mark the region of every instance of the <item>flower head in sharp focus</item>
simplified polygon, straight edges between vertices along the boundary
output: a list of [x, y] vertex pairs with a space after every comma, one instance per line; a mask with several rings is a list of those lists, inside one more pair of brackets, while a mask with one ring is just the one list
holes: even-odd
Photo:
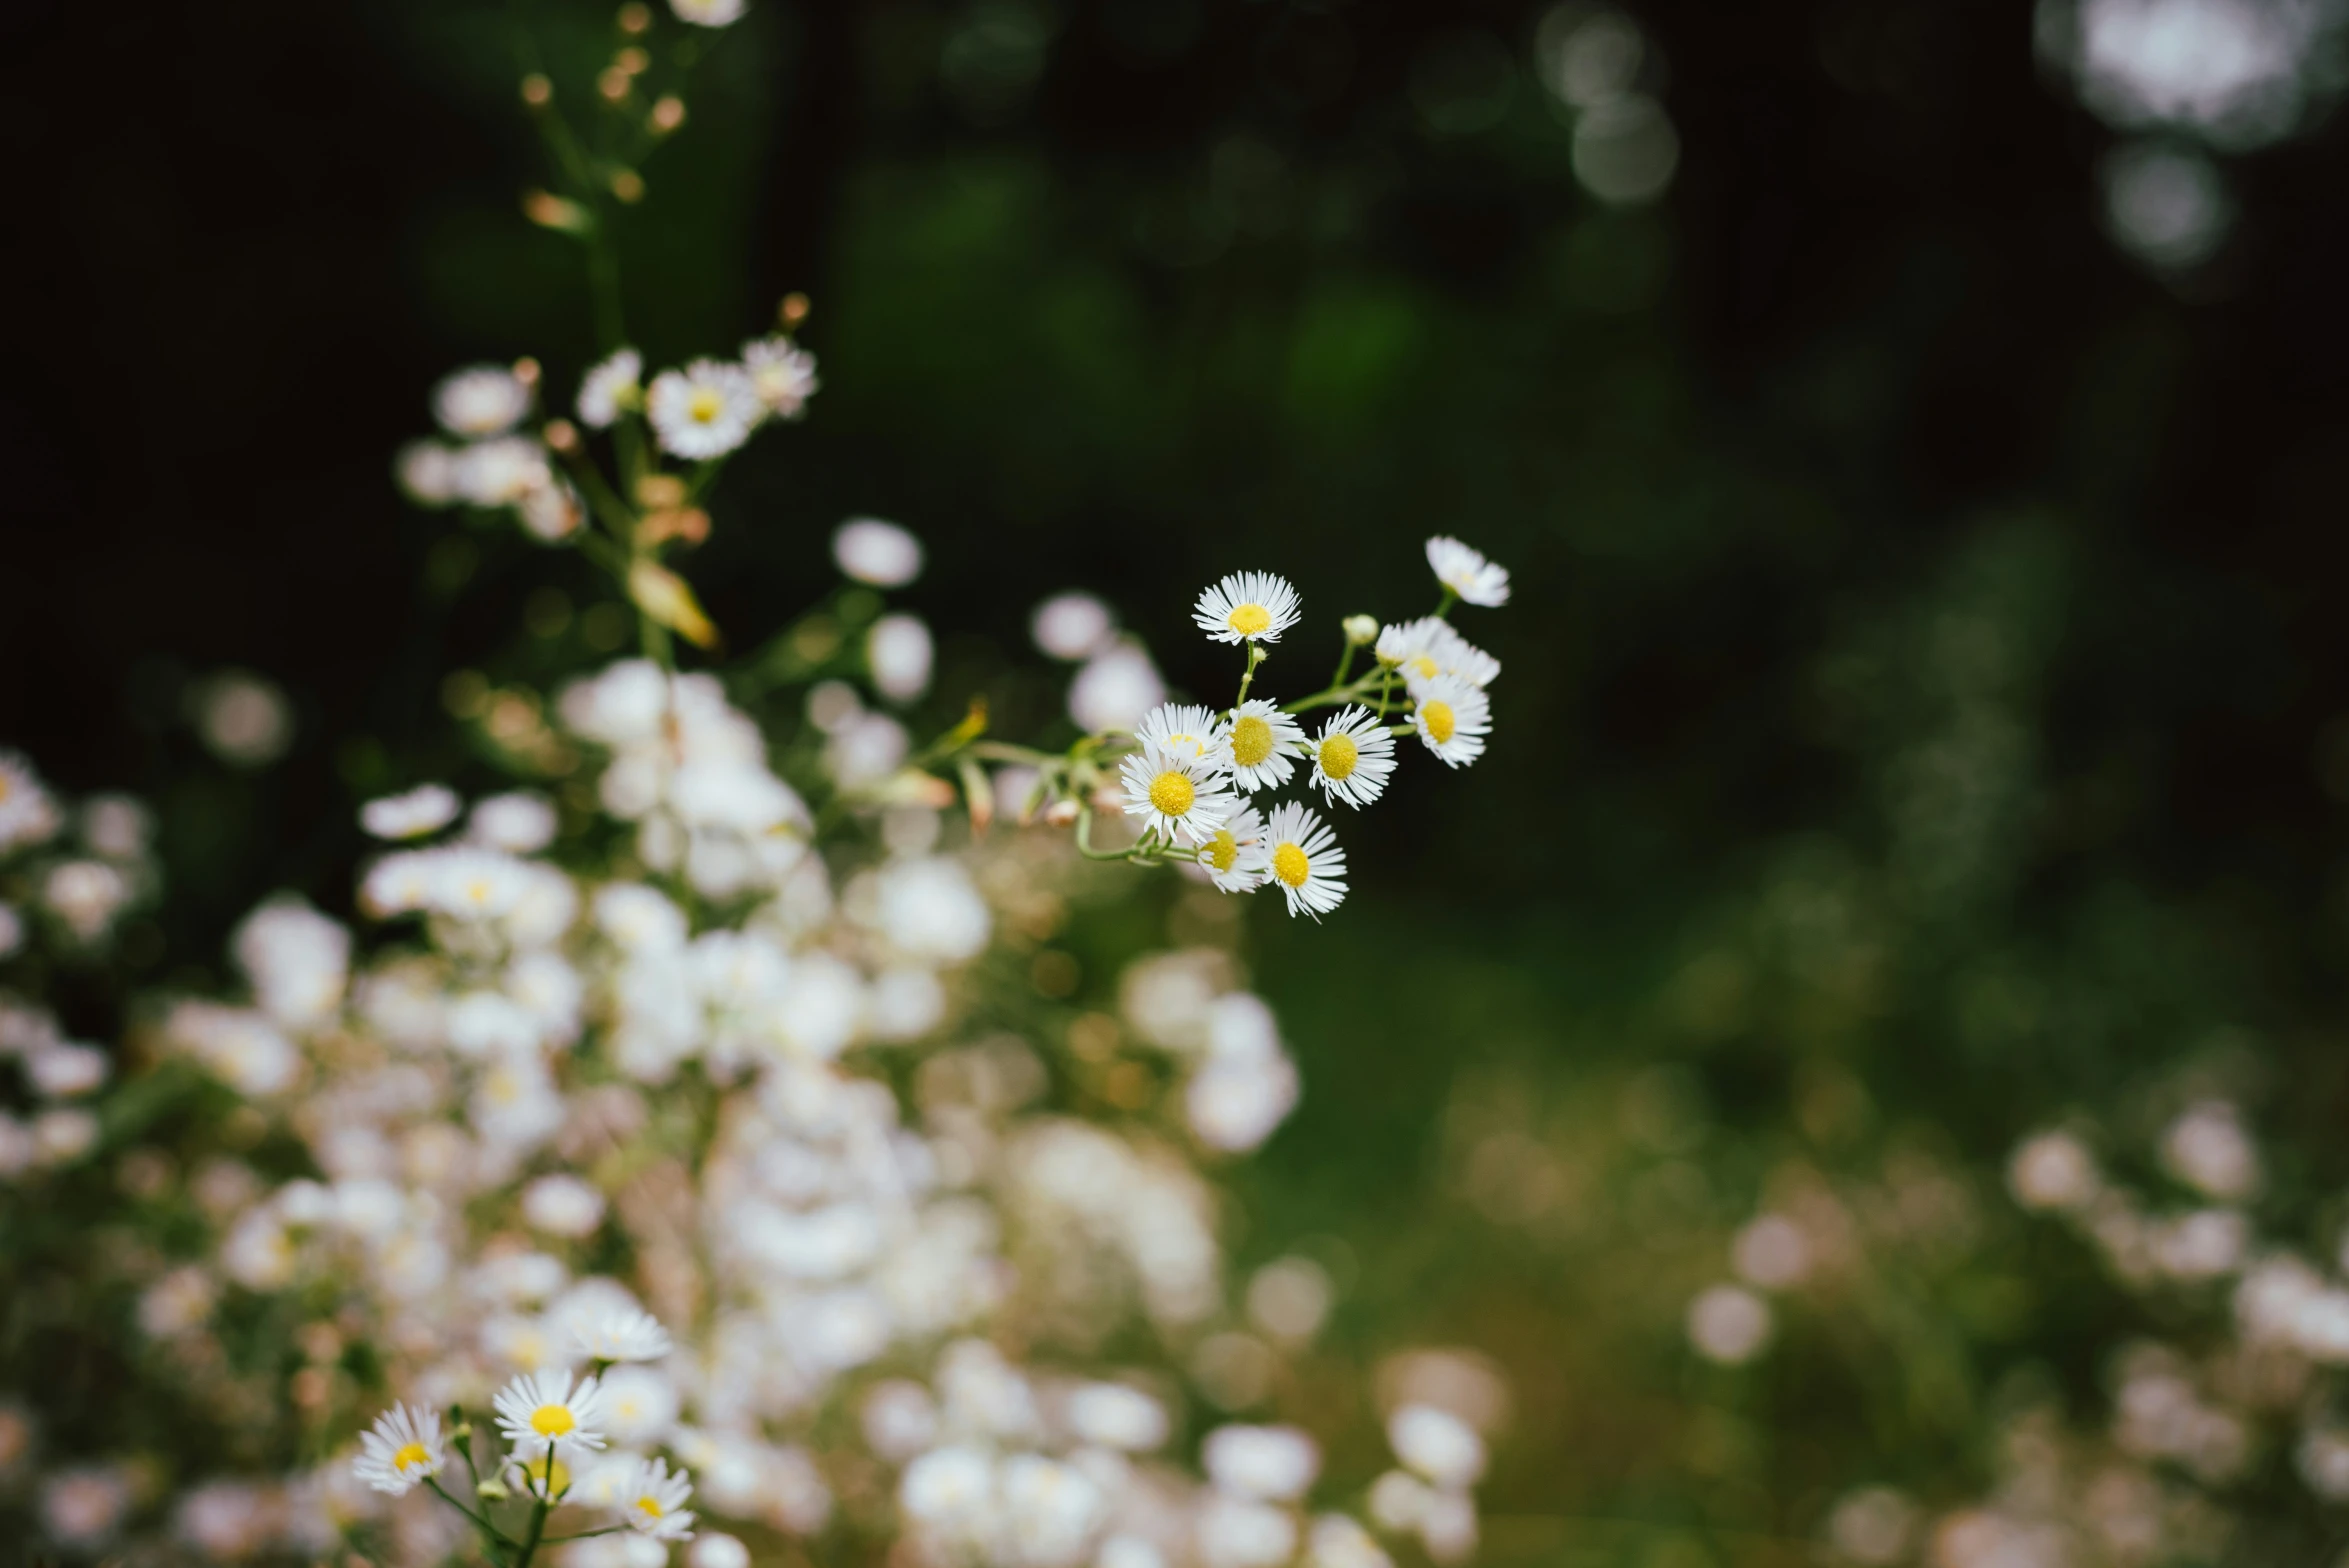
[[1345, 898], [1345, 857], [1328, 826], [1312, 809], [1289, 801], [1274, 807], [1263, 839], [1270, 879], [1282, 889], [1292, 917], [1301, 911], [1317, 918], [1335, 909]]
[[1206, 844], [1240, 804], [1220, 767], [1198, 758], [1145, 743], [1140, 750], [1125, 757], [1120, 766], [1127, 815], [1142, 818], [1145, 827], [1170, 840], [1178, 838], [1189, 844]]
[[775, 417], [787, 420], [799, 419], [804, 413], [808, 399], [819, 389], [815, 357], [785, 336], [747, 342], [742, 347], [742, 362], [763, 405]]
[[1476, 687], [1486, 687], [1500, 674], [1500, 662], [1470, 643], [1445, 621], [1433, 616], [1384, 628], [1378, 636], [1374, 651], [1379, 664], [1400, 674], [1409, 690], [1416, 693], [1422, 685], [1443, 675], [1457, 675]]
[[1296, 765], [1293, 754], [1305, 744], [1304, 732], [1295, 719], [1268, 700], [1252, 699], [1235, 708], [1225, 732], [1225, 754], [1238, 787], [1250, 792], [1287, 783]]
[[1312, 762], [1311, 782], [1320, 788], [1331, 802], [1341, 801], [1358, 808], [1371, 803], [1381, 795], [1395, 766], [1393, 738], [1382, 721], [1360, 706], [1350, 706], [1329, 718], [1319, 734], [1306, 743]]
[[1200, 847], [1198, 864], [1217, 888], [1228, 893], [1250, 893], [1262, 885], [1269, 871], [1269, 853], [1264, 840], [1264, 820], [1252, 806], [1243, 806]]
[[664, 1461], [656, 1458], [636, 1461], [616, 1494], [613, 1506], [633, 1530], [659, 1541], [690, 1540], [695, 1515], [682, 1507], [691, 1496], [691, 1479], [683, 1470], [670, 1474]]
[[671, 1338], [663, 1326], [648, 1313], [623, 1306], [582, 1324], [574, 1331], [581, 1350], [593, 1359], [609, 1362], [648, 1362], [666, 1356], [673, 1349]]
[[402, 1403], [384, 1412], [361, 1438], [362, 1453], [353, 1465], [353, 1473], [371, 1488], [395, 1496], [403, 1495], [418, 1483], [438, 1474], [445, 1462], [438, 1414]]
[[1235, 644], [1247, 641], [1273, 642], [1299, 618], [1299, 597], [1293, 586], [1280, 576], [1259, 572], [1232, 573], [1201, 592], [1194, 609], [1194, 622], [1214, 640]]
[[647, 415], [663, 448], [679, 457], [698, 460], [726, 455], [742, 445], [766, 411], [750, 374], [740, 366], [705, 358], [693, 362], [683, 370], [664, 371], [653, 381], [647, 399]]
[[642, 356], [633, 348], [622, 348], [589, 370], [583, 379], [576, 406], [580, 422], [589, 428], [602, 429], [612, 425], [621, 413], [641, 405]]
[[575, 1384], [567, 1371], [548, 1370], [517, 1377], [496, 1395], [494, 1406], [499, 1430], [523, 1458], [560, 1457], [603, 1448], [605, 1438], [598, 1427], [601, 1416], [601, 1393], [597, 1378], [589, 1377]]
[[1416, 694], [1417, 704], [1410, 720], [1426, 747], [1449, 766], [1458, 767], [1470, 764], [1483, 754], [1490, 727], [1490, 703], [1484, 691], [1458, 676], [1446, 675], [1426, 683]]
[[443, 379], [434, 390], [432, 402], [436, 419], [452, 434], [476, 439], [504, 434], [522, 420], [529, 410], [531, 397], [528, 385], [511, 370], [501, 366], [483, 365], [460, 370]]
[[1509, 573], [1476, 550], [1450, 536], [1434, 536], [1426, 542], [1426, 556], [1437, 580], [1465, 603], [1491, 608], [1507, 604], [1510, 594]]
[[1222, 726], [1213, 711], [1201, 705], [1161, 703], [1145, 714], [1134, 730], [1139, 739], [1170, 754], [1195, 760], [1220, 769], [1227, 763]]

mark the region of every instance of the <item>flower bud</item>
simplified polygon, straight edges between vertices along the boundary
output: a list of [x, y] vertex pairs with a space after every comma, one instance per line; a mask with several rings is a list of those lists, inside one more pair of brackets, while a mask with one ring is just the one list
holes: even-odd
[[1381, 629], [1379, 621], [1374, 617], [1364, 614], [1357, 614], [1346, 617], [1341, 625], [1348, 645], [1363, 646], [1375, 642]]

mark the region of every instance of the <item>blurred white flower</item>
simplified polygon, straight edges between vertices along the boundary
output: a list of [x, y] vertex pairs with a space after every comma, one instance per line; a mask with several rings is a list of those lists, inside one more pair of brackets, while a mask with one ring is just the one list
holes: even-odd
[[918, 616], [906, 613], [894, 613], [880, 617], [866, 633], [866, 658], [876, 689], [887, 699], [901, 703], [910, 702], [922, 696], [930, 686], [934, 650], [930, 630]]
[[426, 783], [400, 794], [367, 801], [360, 811], [360, 824], [369, 834], [380, 839], [396, 841], [425, 837], [456, 820], [462, 805], [454, 791], [438, 783]]
[[1070, 717], [1089, 734], [1132, 729], [1148, 711], [1165, 699], [1165, 686], [1148, 654], [1136, 643], [1118, 640], [1089, 657], [1072, 682], [1067, 700]]
[[1438, 582], [1466, 604], [1495, 608], [1508, 602], [1510, 595], [1509, 573], [1476, 550], [1447, 535], [1428, 538], [1425, 548], [1428, 563]]
[[803, 416], [808, 399], [819, 389], [815, 357], [786, 336], [747, 342], [742, 346], [741, 359], [756, 392], [772, 418], [795, 420]]
[[577, 413], [582, 424], [591, 429], [604, 429], [615, 423], [622, 413], [641, 405], [642, 356], [635, 349], [623, 347], [590, 369], [583, 378], [577, 401]]
[[1268, 1501], [1287, 1501], [1298, 1497], [1310, 1487], [1320, 1470], [1320, 1451], [1309, 1436], [1297, 1428], [1282, 1426], [1227, 1425], [1210, 1433], [1202, 1449], [1202, 1462], [1212, 1482], [1233, 1495]]
[[653, 380], [646, 401], [647, 416], [663, 449], [688, 460], [706, 460], [726, 455], [742, 445], [766, 410], [748, 372], [736, 365], [705, 358], [694, 361], [684, 369], [664, 371]]
[[530, 388], [511, 370], [501, 366], [479, 365], [454, 372], [442, 380], [431, 394], [434, 416], [450, 434], [472, 439], [503, 435], [528, 415], [531, 401]]
[[918, 538], [899, 525], [872, 517], [858, 517], [845, 520], [834, 533], [832, 544], [833, 557], [841, 573], [857, 581], [884, 588], [902, 587], [914, 581], [923, 569], [925, 552]]
[[1706, 1290], [1693, 1301], [1687, 1313], [1687, 1333], [1692, 1344], [1704, 1358], [1726, 1365], [1740, 1365], [1754, 1358], [1767, 1344], [1773, 1327], [1770, 1309], [1762, 1298], [1744, 1287], [1723, 1285]]
[[524, 1220], [534, 1229], [550, 1235], [576, 1239], [593, 1233], [602, 1222], [606, 1202], [594, 1186], [575, 1176], [559, 1173], [538, 1177], [523, 1189], [521, 1204]]
[[1083, 661], [1106, 648], [1115, 631], [1115, 619], [1106, 605], [1093, 595], [1076, 590], [1055, 595], [1039, 603], [1031, 617], [1030, 632], [1038, 648], [1051, 657], [1067, 662]]

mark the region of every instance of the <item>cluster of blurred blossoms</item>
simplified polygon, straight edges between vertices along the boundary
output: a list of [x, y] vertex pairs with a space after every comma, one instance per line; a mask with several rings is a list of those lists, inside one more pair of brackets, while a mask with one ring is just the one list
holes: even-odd
[[[1079, 1059], [1123, 1058], [1169, 1090], [1085, 1106], [1053, 1091], [1058, 1066], [989, 999], [985, 962], [1060, 884], [1089, 874], [1058, 834], [997, 835], [944, 855], [935, 808], [894, 805], [875, 853], [810, 840], [816, 812], [768, 766], [765, 740], [711, 678], [631, 660], [566, 689], [556, 711], [599, 760], [595, 811], [576, 818], [528, 791], [463, 801], [437, 785], [368, 803], [361, 821], [389, 846], [364, 873], [359, 903], [391, 929], [367, 959], [346, 926], [291, 898], [257, 908], [231, 938], [245, 1000], [180, 999], [158, 1012], [148, 1047], [232, 1088], [249, 1143], [290, 1139], [308, 1173], [276, 1181], [228, 1149], [191, 1155], [178, 1243], [146, 1257], [136, 1320], [185, 1396], [234, 1419], [290, 1398], [323, 1457], [281, 1477], [176, 1475], [157, 1538], [220, 1561], [346, 1544], [386, 1563], [439, 1563], [473, 1540], [496, 1563], [654, 1564], [688, 1541], [694, 1568], [747, 1563], [752, 1544], [840, 1529], [902, 1541], [918, 1562], [1125, 1568], [1376, 1568], [1382, 1531], [1456, 1559], [1475, 1541], [1470, 1489], [1485, 1462], [1476, 1401], [1400, 1400], [1389, 1423], [1398, 1466], [1355, 1494], [1358, 1514], [1310, 1504], [1319, 1450], [1295, 1427], [1221, 1424], [1198, 1443], [1203, 1479], [1181, 1467], [1188, 1376], [1243, 1406], [1263, 1398], [1232, 1365], [1276, 1360], [1279, 1336], [1234, 1328], [1202, 1153], [1252, 1148], [1276, 1128], [1298, 1093], [1273, 1017], [1216, 950], [1143, 958], [1124, 975], [1121, 1020], [1088, 1014]], [[135, 1547], [157, 1484], [155, 1456], [50, 1465], [36, 1482], [48, 1543], [66, 1551]], [[49, 1037], [33, 1013], [10, 1011], [10, 1045], [46, 1093], [94, 1090], [108, 1057]], [[1250, 1307], [1302, 1343], [1327, 1309], [1327, 1277], [1291, 1259], [1288, 1285]], [[40, 1445], [30, 1398], [7, 1409], [16, 1467]], [[259, 1313], [269, 1354], [240, 1351], [227, 1325]], [[11, 762], [20, 819], [48, 796]], [[46, 1148], [87, 1155], [95, 1126]]]
[[[2236, 1105], [2222, 1098], [2187, 1095], [2143, 1151], [2124, 1147], [2100, 1158], [2098, 1129], [2079, 1121], [2027, 1137], [2007, 1162], [2006, 1188], [2020, 1210], [2058, 1222], [2084, 1245], [2131, 1304], [2097, 1355], [2104, 1375], [2097, 1419], [2086, 1421], [2061, 1393], [2026, 1377], [1992, 1410], [1984, 1436], [1994, 1484], [1985, 1496], [1953, 1506], [1875, 1484], [1845, 1494], [1823, 1521], [1831, 1560], [1887, 1568], [2134, 1568], [2145, 1564], [2268, 1561], [2291, 1540], [2334, 1537], [2349, 1487], [2349, 1237], [2321, 1213], [2315, 1232], [2336, 1240], [2310, 1247], [2311, 1228], [2257, 1212], [2268, 1187], [2262, 1157]], [[1762, 1357], [1775, 1339], [1779, 1296], [1866, 1271], [1889, 1261], [1903, 1236], [1938, 1227], [1952, 1257], [1976, 1251], [1983, 1241], [1962, 1188], [1920, 1173], [1890, 1199], [1885, 1227], [1819, 1185], [1757, 1216], [1735, 1234], [1729, 1251], [1736, 1281], [1708, 1287], [1689, 1304], [1685, 1331], [1703, 1358], [1734, 1367]]]

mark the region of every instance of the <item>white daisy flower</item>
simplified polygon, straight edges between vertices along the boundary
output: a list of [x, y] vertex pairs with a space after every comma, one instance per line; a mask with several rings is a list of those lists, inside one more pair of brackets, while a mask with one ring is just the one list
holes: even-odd
[[530, 410], [531, 394], [528, 386], [508, 368], [483, 364], [454, 372], [439, 383], [432, 396], [435, 418], [452, 434], [477, 439], [504, 434], [518, 424]]
[[580, 1349], [593, 1359], [609, 1362], [649, 1362], [669, 1354], [673, 1344], [665, 1328], [650, 1314], [637, 1309], [621, 1307], [578, 1325], [575, 1332]]
[[1450, 536], [1435, 536], [1426, 541], [1426, 556], [1437, 580], [1465, 603], [1493, 608], [1507, 603], [1510, 595], [1509, 572], [1476, 550]]
[[428, 782], [406, 792], [369, 801], [362, 807], [360, 818], [363, 829], [376, 838], [392, 841], [418, 838], [434, 833], [454, 820], [462, 807], [458, 796], [446, 786]]
[[1269, 852], [1264, 841], [1264, 820], [1252, 806], [1243, 806], [1200, 847], [1198, 864], [1217, 888], [1228, 893], [1250, 893], [1262, 885], [1269, 869]]
[[681, 1470], [672, 1475], [662, 1459], [638, 1460], [612, 1505], [635, 1531], [659, 1541], [690, 1540], [695, 1515], [682, 1507], [692, 1493], [690, 1477]]
[[1341, 800], [1358, 808], [1371, 803], [1381, 795], [1395, 766], [1393, 738], [1380, 718], [1358, 706], [1349, 706], [1330, 718], [1306, 747], [1312, 759], [1311, 783], [1321, 788], [1331, 802]]
[[1500, 662], [1471, 644], [1445, 621], [1433, 616], [1384, 628], [1376, 639], [1375, 656], [1382, 667], [1398, 671], [1411, 691], [1443, 674], [1456, 674], [1479, 688], [1489, 685], [1501, 671]]
[[738, 20], [746, 11], [745, 0], [671, 0], [673, 13], [681, 20], [691, 24], [712, 28], [727, 26]]
[[1240, 805], [1221, 769], [1201, 759], [1147, 744], [1139, 751], [1129, 755], [1120, 763], [1126, 814], [1143, 819], [1144, 826], [1170, 840], [1178, 837], [1190, 844], [1205, 844]]
[[819, 388], [815, 357], [785, 336], [747, 342], [742, 347], [742, 362], [762, 403], [774, 417], [789, 420], [801, 418], [808, 400]]
[[579, 421], [588, 428], [601, 429], [611, 426], [622, 413], [642, 406], [641, 378], [643, 365], [641, 353], [632, 348], [622, 348], [589, 370], [583, 379], [576, 405]]
[[447, 1459], [441, 1440], [439, 1415], [429, 1410], [400, 1403], [385, 1411], [361, 1437], [362, 1454], [353, 1462], [353, 1473], [371, 1488], [395, 1496], [404, 1495], [418, 1483], [439, 1473]]
[[1225, 755], [1238, 787], [1249, 792], [1285, 784], [1295, 769], [1294, 753], [1305, 745], [1305, 735], [1295, 718], [1267, 700], [1253, 699], [1234, 708], [1224, 734]]
[[601, 1394], [598, 1380], [591, 1375], [574, 1386], [570, 1372], [550, 1369], [517, 1377], [496, 1395], [494, 1403], [498, 1427], [522, 1458], [562, 1457], [603, 1448], [605, 1439], [598, 1426], [601, 1416]]
[[1411, 721], [1427, 748], [1450, 767], [1469, 765], [1484, 753], [1490, 726], [1490, 703], [1485, 692], [1456, 675], [1445, 675], [1427, 683], [1419, 692]]
[[1145, 714], [1134, 730], [1138, 738], [1169, 753], [1194, 760], [1220, 770], [1228, 765], [1221, 725], [1213, 711], [1201, 705], [1162, 703]]
[[1316, 918], [1338, 907], [1345, 895], [1345, 856], [1328, 827], [1316, 813], [1301, 804], [1285, 802], [1275, 807], [1264, 834], [1270, 878], [1281, 887], [1292, 917], [1302, 911]]
[[1273, 642], [1299, 618], [1299, 597], [1292, 585], [1277, 575], [1258, 572], [1233, 573], [1201, 592], [1194, 609], [1194, 622], [1214, 640], [1234, 644], [1250, 640]]
[[663, 448], [678, 456], [696, 460], [723, 456], [742, 445], [766, 410], [749, 373], [740, 366], [704, 358], [694, 361], [685, 369], [664, 371], [653, 381], [647, 399], [647, 415]]
[[0, 854], [20, 846], [41, 843], [54, 835], [61, 824], [61, 814], [27, 759], [14, 752], [0, 752]]

